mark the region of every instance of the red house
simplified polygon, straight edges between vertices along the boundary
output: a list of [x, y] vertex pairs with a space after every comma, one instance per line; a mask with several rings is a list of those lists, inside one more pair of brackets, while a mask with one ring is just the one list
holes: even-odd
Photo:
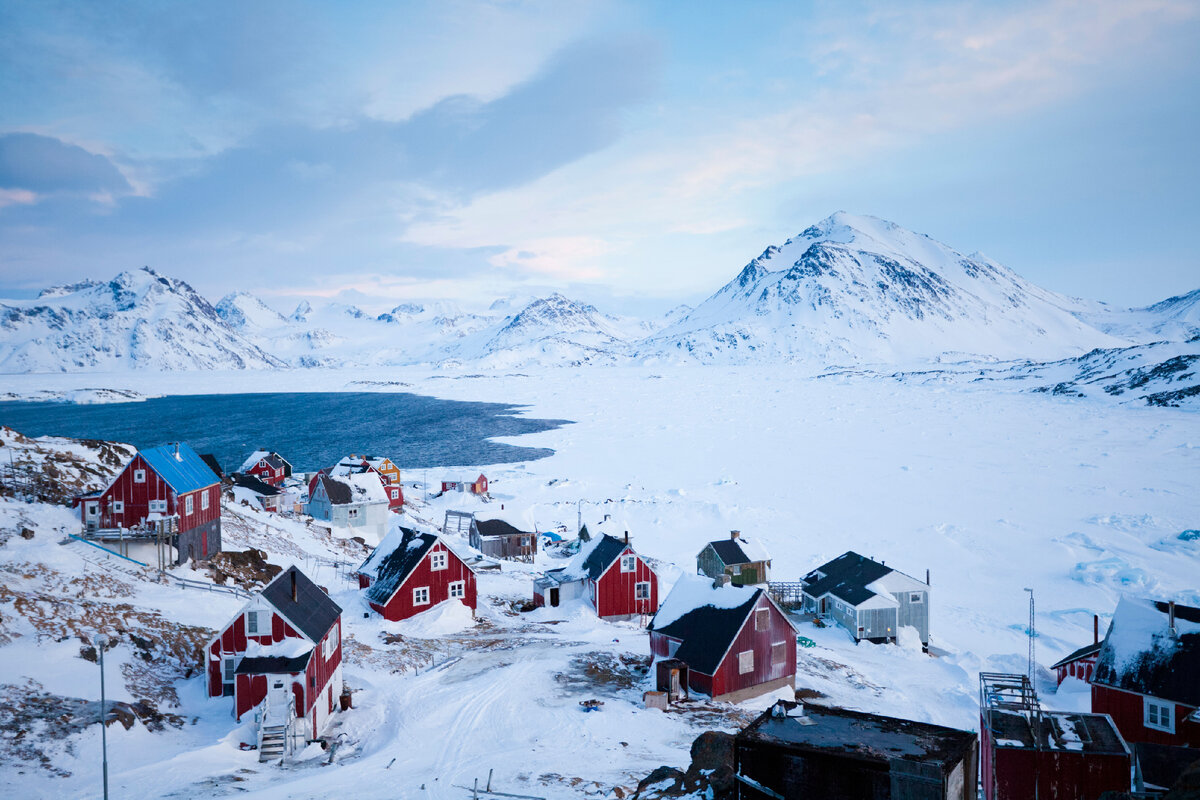
[[369, 605], [386, 619], [396, 621], [407, 619], [435, 607], [444, 601], [458, 599], [474, 612], [477, 600], [475, 573], [461, 558], [434, 534], [424, 533], [401, 527], [391, 531], [358, 570], [360, 587], [367, 589], [366, 597]]
[[1200, 748], [1200, 609], [1177, 604], [1124, 597], [1119, 603], [1099, 654], [1092, 680], [1092, 711], [1110, 715], [1126, 740], [1132, 742]]
[[[342, 690], [341, 608], [319, 587], [294, 566], [282, 572], [244, 607], [207, 645], [207, 676], [209, 697], [233, 696], [236, 719], [262, 705], [261, 729], [282, 728], [300, 738], [317, 739], [329, 721]], [[260, 752], [263, 761], [273, 754]]]
[[674, 673], [679, 685], [660, 685], [658, 689], [672, 693], [681, 688], [707, 695], [716, 701], [737, 702], [785, 687], [795, 687], [796, 659], [796, 630], [783, 612], [763, 589], [729, 586], [716, 587], [709, 581], [683, 575], [649, 625], [651, 653], [664, 665], [673, 669], [657, 669], [661, 679]]
[[265, 483], [275, 487], [280, 486], [286, 478], [292, 476], [292, 465], [278, 454], [272, 451], [259, 450], [251, 454], [242, 465], [239, 471], [244, 474], [252, 475]]
[[605, 534], [586, 543], [565, 567], [549, 571], [534, 582], [534, 605], [555, 607], [568, 600], [585, 598], [602, 620], [629, 619], [654, 614], [658, 609], [658, 581], [656, 573], [633, 549], [626, 536], [624, 540]]
[[[403, 513], [404, 498], [401, 484], [383, 471], [372, 462], [372, 457], [363, 457], [352, 455], [343, 459], [331, 469], [324, 472], [337, 477], [356, 474], [372, 473], [379, 479], [389, 503], [388, 510], [398, 513]], [[315, 486], [314, 482], [310, 479], [310, 497]], [[375, 459], [376, 462], [383, 461], [392, 463], [386, 459]]]
[[122, 528], [129, 529], [168, 523], [176, 553], [176, 562], [181, 564], [190, 559], [207, 559], [221, 550], [220, 509], [220, 479], [200, 456], [187, 444], [177, 443], [140, 451], [104, 490], [76, 498], [86, 532]]
[[478, 495], [483, 495], [487, 494], [489, 485], [487, 477], [481, 473], [473, 482], [450, 480], [443, 480], [441, 483], [441, 493], [453, 491], [464, 492], [468, 491], [473, 494]]

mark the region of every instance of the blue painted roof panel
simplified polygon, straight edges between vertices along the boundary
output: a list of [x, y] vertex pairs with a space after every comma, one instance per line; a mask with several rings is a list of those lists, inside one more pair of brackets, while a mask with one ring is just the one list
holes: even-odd
[[166, 445], [140, 451], [140, 454], [153, 470], [179, 494], [184, 494], [219, 483], [220, 479], [196, 452], [188, 444], [180, 443], [176, 452], [176, 445]]

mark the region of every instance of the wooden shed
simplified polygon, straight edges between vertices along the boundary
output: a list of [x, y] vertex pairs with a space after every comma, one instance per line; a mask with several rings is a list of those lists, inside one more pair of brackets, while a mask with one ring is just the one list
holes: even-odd
[[765, 548], [758, 542], [749, 540], [741, 535], [741, 531], [735, 530], [730, 533], [730, 538], [708, 542], [697, 556], [697, 572], [713, 579], [726, 574], [733, 585], [752, 585], [768, 583], [771, 559]]

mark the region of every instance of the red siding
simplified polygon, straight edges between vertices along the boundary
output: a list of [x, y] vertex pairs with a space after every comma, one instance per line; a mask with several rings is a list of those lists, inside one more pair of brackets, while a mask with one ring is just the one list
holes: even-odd
[[1144, 727], [1145, 709], [1143, 696], [1102, 685], [1092, 684], [1092, 713], [1105, 713], [1110, 715], [1124, 739], [1129, 743], [1139, 742], [1200, 748], [1200, 723], [1186, 721], [1185, 717], [1196, 709], [1176, 704], [1174, 708], [1175, 733], [1171, 734]]
[[[324, 701], [324, 697], [318, 697], [318, 693], [325, 691], [326, 686], [340, 664], [342, 651], [340, 636], [341, 617], [317, 646], [307, 668], [304, 698], [304, 703], [301, 707], [298, 701], [297, 711], [298, 715], [305, 714], [312, 710], [318, 701]], [[327, 661], [323, 656], [325, 640], [332, 635], [334, 628], [338, 629], [338, 645]], [[315, 731], [315, 720], [312, 721]]]
[[[209, 646], [208, 652], [219, 657], [242, 654], [246, 651], [248, 639], [252, 639], [260, 644], [267, 645], [276, 643], [286, 638], [303, 638], [277, 614], [272, 611], [271, 633], [249, 637], [245, 630], [245, 614], [240, 613], [224, 628]], [[220, 658], [214, 661], [210, 656], [208, 664], [209, 676], [209, 694], [214, 697], [222, 695], [222, 677], [221, 672], [222, 664]], [[265, 693], [265, 682], [262, 689]]]
[[[602, 618], [640, 614], [652, 615], [658, 609], [658, 582], [656, 574], [641, 558], [637, 557], [636, 569], [631, 572], [622, 572], [620, 568], [620, 558], [616, 559], [605, 573], [598, 580], [592, 591], [593, 602], [598, 616]], [[650, 583], [650, 600], [637, 601], [635, 594], [635, 583], [647, 581]], [[622, 552], [622, 556], [635, 554], [632, 548], [626, 547]]]
[[1025, 800], [1036, 797], [1046, 800], [1097, 800], [1105, 791], [1128, 791], [1130, 787], [1130, 758], [1123, 754], [1104, 754], [1063, 751], [1039, 751], [1015, 748], [993, 748], [987, 724], [981, 724], [981, 772], [985, 799], [990, 800]]
[[[167, 499], [167, 515], [179, 514], [179, 529], [181, 533], [215, 520], [220, 517], [220, 499], [219, 488], [216, 482], [202, 489], [177, 497], [174, 491], [138, 454], [99, 497], [100, 506], [99, 527], [132, 527], [142, 523], [149, 514], [149, 501]], [[82, 522], [87, 523], [86, 505], [96, 500], [84, 500], [80, 505]], [[209, 509], [201, 509], [201, 492], [207, 492], [209, 496]], [[134, 481], [136, 470], [146, 470], [146, 480], [140, 483]], [[186, 514], [186, 499], [189, 495], [193, 497], [193, 514]], [[122, 512], [113, 512], [113, 503], [119, 501], [124, 504]]]
[[1075, 660], [1057, 668], [1057, 681], [1059, 685], [1068, 677], [1073, 677], [1087, 682], [1091, 681], [1097, 658], [1096, 654], [1088, 657]]
[[285, 477], [283, 467], [273, 468], [259, 461], [246, 472], [256, 476], [265, 483], [274, 486], [281, 485]]
[[650, 647], [652, 655], [661, 658], [669, 658], [671, 644], [677, 641], [661, 633], [654, 631], [650, 631]]
[[[385, 606], [370, 602], [371, 607], [389, 620], [396, 621], [406, 619], [427, 610], [449, 598], [449, 583], [461, 580], [465, 582], [463, 602], [474, 611], [476, 607], [476, 586], [474, 572], [440, 541], [434, 545], [395, 593]], [[430, 603], [417, 606], [413, 604], [413, 590], [419, 587], [429, 587]], [[430, 567], [431, 555], [436, 552], [448, 553], [446, 569], [434, 571]]]
[[[769, 623], [766, 630], [756, 631], [753, 611], [749, 616], [713, 677], [712, 695], [717, 696], [744, 689], [781, 678], [794, 675], [796, 668], [796, 644], [795, 631], [776, 607], [763, 595], [759, 600], [754, 609], [769, 609]], [[739, 674], [738, 653], [752, 649], [754, 656], [754, 668], [750, 673]], [[784, 643], [784, 659], [778, 664], [771, 664], [771, 648], [774, 643]]]

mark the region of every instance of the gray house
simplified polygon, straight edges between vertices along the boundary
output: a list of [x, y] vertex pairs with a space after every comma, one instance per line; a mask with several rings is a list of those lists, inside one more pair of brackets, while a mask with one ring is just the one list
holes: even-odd
[[697, 572], [715, 579], [722, 575], [728, 575], [732, 584], [740, 586], [761, 584], [769, 582], [770, 556], [763, 546], [755, 541], [748, 540], [742, 537], [740, 531], [733, 530], [728, 539], [709, 542], [697, 556]]
[[802, 609], [806, 613], [834, 621], [849, 631], [856, 641], [865, 640], [877, 643], [894, 642], [901, 627], [908, 626], [916, 629], [923, 645], [927, 647], [929, 639], [929, 584], [853, 552], [848, 552], [808, 573], [802, 580]]
[[377, 544], [387, 532], [392, 518], [387, 495], [377, 475], [373, 473], [336, 476], [320, 473], [316, 478], [307, 507], [307, 513], [315, 519], [327, 521], [333, 527], [349, 528], [356, 534]]
[[537, 553], [538, 535], [534, 532], [523, 531], [501, 519], [477, 519], [472, 512], [447, 511], [443, 530], [447, 533], [467, 533], [469, 544], [488, 557], [527, 562], [532, 562]]

